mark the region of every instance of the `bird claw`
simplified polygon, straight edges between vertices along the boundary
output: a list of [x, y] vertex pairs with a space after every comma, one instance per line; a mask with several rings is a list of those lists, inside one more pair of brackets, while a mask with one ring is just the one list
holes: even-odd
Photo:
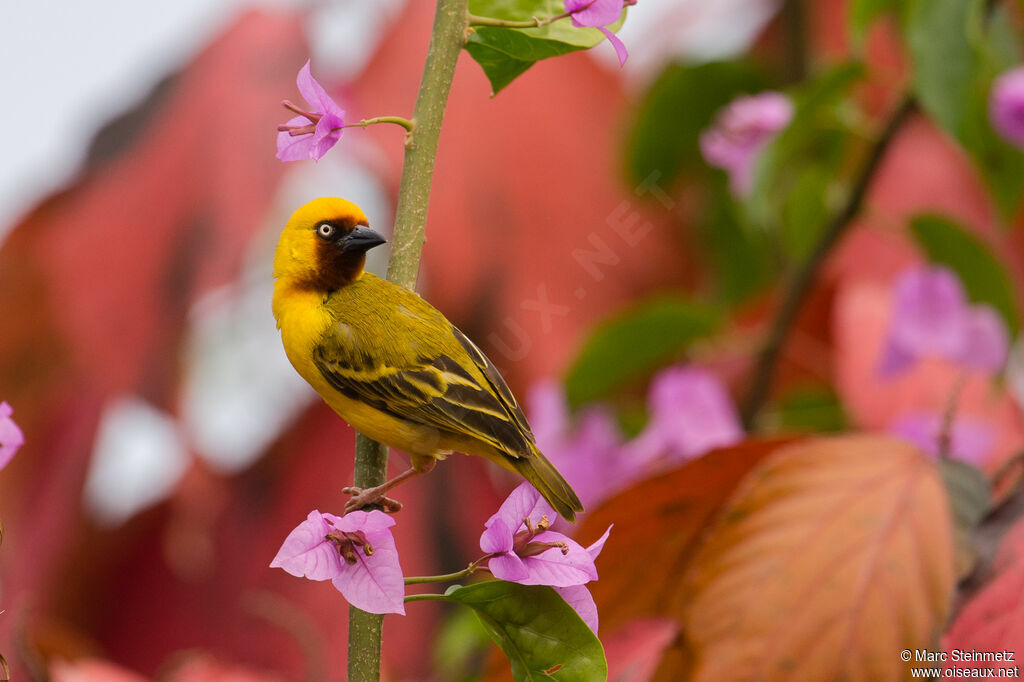
[[342, 489], [342, 493], [353, 496], [346, 504], [344, 510], [345, 514], [363, 509], [365, 507], [372, 505], [379, 505], [385, 513], [393, 514], [401, 510], [403, 506], [401, 502], [387, 497], [381, 492], [374, 488], [363, 489], [358, 487], [350, 486]]

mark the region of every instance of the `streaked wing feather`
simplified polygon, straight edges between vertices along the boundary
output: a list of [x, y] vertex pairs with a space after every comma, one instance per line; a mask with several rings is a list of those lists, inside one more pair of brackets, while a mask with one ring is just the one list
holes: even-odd
[[[383, 412], [404, 420], [455, 434], [474, 437], [514, 457], [529, 452], [532, 439], [528, 427], [524, 430], [525, 419], [501, 378], [482, 354], [459, 332], [453, 328], [455, 335], [465, 348], [467, 343], [475, 352], [467, 351], [486, 379], [486, 385], [482, 385], [474, 376], [451, 357], [443, 354], [433, 358], [420, 358], [418, 366], [404, 368], [384, 367], [370, 368], [363, 357], [356, 357], [336, 346], [323, 344], [314, 349], [314, 363], [329, 383], [347, 397], [364, 402]], [[488, 366], [498, 381], [499, 388], [487, 371]]]
[[519, 428], [520, 432], [526, 436], [530, 443], [536, 443], [525, 415], [502, 377], [496, 368], [478, 347], [456, 327], [452, 326], [453, 333], [490, 384], [494, 394], [501, 402], [507, 414], [513, 418]]

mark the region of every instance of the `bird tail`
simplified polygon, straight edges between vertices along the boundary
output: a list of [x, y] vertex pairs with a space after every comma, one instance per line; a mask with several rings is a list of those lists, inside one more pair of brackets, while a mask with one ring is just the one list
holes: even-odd
[[571, 522], [575, 521], [576, 512], [583, 512], [584, 508], [576, 494], [568, 483], [555, 467], [532, 443], [532, 451], [528, 456], [515, 458], [511, 462], [516, 471], [532, 484], [562, 517]]

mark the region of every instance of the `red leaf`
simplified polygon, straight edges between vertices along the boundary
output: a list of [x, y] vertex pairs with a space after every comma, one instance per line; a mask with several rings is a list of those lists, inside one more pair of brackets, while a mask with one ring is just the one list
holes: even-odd
[[1019, 660], [1005, 665], [998, 661], [951, 661], [954, 650], [988, 652], [1000, 652], [1005, 651], [1024, 653], [1024, 521], [1017, 523], [1003, 539], [995, 564], [996, 575], [964, 608], [943, 638], [943, 647], [950, 657], [947, 667], [963, 669], [996, 667], [1017, 668], [1020, 664]]
[[677, 636], [679, 631], [679, 625], [672, 619], [646, 619], [635, 621], [604, 637], [603, 642], [609, 669], [608, 678], [609, 682], [645, 682], [652, 679], [661, 661], [665, 651]]

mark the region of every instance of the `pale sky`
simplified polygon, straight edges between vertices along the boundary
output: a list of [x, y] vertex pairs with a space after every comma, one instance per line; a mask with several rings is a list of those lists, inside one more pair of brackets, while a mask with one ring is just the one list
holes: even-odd
[[[0, 88], [5, 105], [0, 108], [0, 129], [5, 131], [4, 160], [0, 167], [0, 242], [12, 224], [41, 197], [63, 185], [82, 161], [92, 134], [106, 121], [146, 95], [159, 78], [183, 64], [221, 30], [242, 7], [298, 5], [296, 0], [176, 0], [172, 2], [139, 2], [135, 0], [68, 0], [51, 2], [6, 2], [0, 28]], [[320, 4], [312, 36], [326, 62], [358, 67], [371, 52], [379, 24], [401, 4], [401, 0], [337, 0]], [[340, 46], [344, 54], [326, 49], [327, 45]], [[332, 72], [327, 63], [320, 73]]]
[[[242, 5], [296, 5], [296, 0], [185, 0], [145, 2], [134, 0], [6, 2], [0, 28], [0, 89], [5, 103], [0, 109], [0, 125], [5, 132], [4, 162], [0, 166], [0, 243], [12, 223], [44, 195], [62, 185], [79, 165], [93, 132], [105, 122], [145, 95], [158, 78], [180, 65], [217, 33]], [[631, 12], [620, 34], [632, 53], [626, 69], [632, 83], [644, 83], [644, 76], [673, 53], [704, 59], [739, 50], [774, 10], [775, 0], [642, 0]], [[321, 0], [313, 32], [315, 51], [325, 62], [318, 71], [327, 74], [332, 64], [357, 69], [371, 52], [381, 24], [402, 5], [403, 0]], [[614, 52], [605, 44], [592, 51], [594, 58], [615, 69]]]
[[0, 108], [0, 125], [5, 132], [4, 164], [0, 164], [0, 235], [41, 196], [63, 184], [83, 157], [91, 134], [109, 118], [148, 92], [156, 74], [162, 74], [194, 52], [217, 30], [241, 0], [177, 0], [173, 2], [137, 2], [129, 0], [91, 0], [87, 2], [7, 2], [0, 28], [0, 89], [6, 104]]

